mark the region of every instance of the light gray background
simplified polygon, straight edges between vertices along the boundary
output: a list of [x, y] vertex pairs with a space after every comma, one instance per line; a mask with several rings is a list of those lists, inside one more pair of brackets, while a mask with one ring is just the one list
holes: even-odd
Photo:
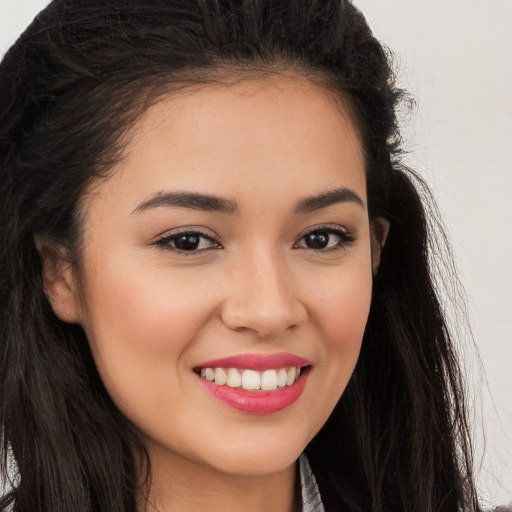
[[[463, 333], [463, 349], [470, 372], [473, 418], [479, 466], [479, 490], [486, 505], [512, 502], [512, 298], [512, 217], [510, 199], [512, 191], [512, 0], [354, 0], [367, 17], [376, 35], [394, 51], [400, 69], [399, 84], [410, 91], [417, 101], [416, 111], [402, 120], [409, 153], [406, 162], [421, 173], [433, 188], [451, 238], [457, 264], [468, 296], [468, 309], [474, 335], [486, 376], [479, 375], [477, 354]], [[36, 13], [47, 4], [47, 0], [0, 0], [0, 56], [5, 51]]]

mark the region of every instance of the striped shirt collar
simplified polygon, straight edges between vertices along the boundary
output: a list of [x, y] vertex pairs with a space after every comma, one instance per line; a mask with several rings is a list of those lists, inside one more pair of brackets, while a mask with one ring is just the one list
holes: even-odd
[[316, 480], [311, 468], [308, 460], [304, 452], [299, 459], [299, 467], [302, 501], [302, 505], [301, 512], [325, 512]]

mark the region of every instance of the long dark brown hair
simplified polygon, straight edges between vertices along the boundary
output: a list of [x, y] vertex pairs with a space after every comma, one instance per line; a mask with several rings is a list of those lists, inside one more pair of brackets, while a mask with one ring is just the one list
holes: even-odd
[[359, 361], [346, 390], [327, 423], [306, 450], [315, 473], [327, 511], [374, 512], [404, 511], [440, 512], [479, 511], [472, 475], [471, 454], [460, 372], [429, 264], [429, 249], [442, 241], [431, 232], [424, 199], [429, 194], [421, 179], [401, 165], [396, 110], [403, 94], [395, 86], [388, 54], [373, 35], [361, 13], [346, 0], [55, 0], [39, 15], [5, 56], [0, 68], [0, 388], [4, 478], [9, 482], [0, 501], [0, 511], [13, 507], [14, 512], [135, 512], [141, 477], [134, 470], [134, 450], [145, 451], [103, 387], [81, 327], [58, 321], [44, 294], [41, 257], [33, 241], [36, 235], [67, 247], [74, 263], [80, 258], [81, 226], [80, 201], [92, 180], [106, 176], [120, 154], [124, 133], [160, 94], [176, 94], [190, 85], [290, 71], [338, 93], [349, 105], [361, 133], [365, 154], [370, 217], [385, 216], [392, 225], [374, 284], [372, 304]]

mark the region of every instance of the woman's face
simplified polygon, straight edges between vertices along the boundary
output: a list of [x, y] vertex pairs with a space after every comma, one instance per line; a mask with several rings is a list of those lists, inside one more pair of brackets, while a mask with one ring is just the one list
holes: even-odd
[[357, 361], [370, 304], [372, 285], [371, 231], [368, 218], [363, 154], [359, 137], [347, 109], [329, 93], [305, 81], [281, 78], [264, 81], [245, 81], [234, 85], [206, 86], [157, 102], [137, 124], [121, 160], [109, 178], [97, 182], [84, 202], [85, 220], [81, 261], [68, 283], [73, 298], [58, 308], [62, 317], [82, 324], [102, 379], [114, 402], [138, 431], [154, 463], [184, 464], [239, 475], [267, 474], [289, 468], [325, 422], [345, 388]]

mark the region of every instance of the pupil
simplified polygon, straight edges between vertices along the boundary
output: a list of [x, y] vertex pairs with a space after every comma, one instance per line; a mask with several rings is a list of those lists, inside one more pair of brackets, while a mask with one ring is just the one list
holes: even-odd
[[329, 241], [329, 234], [325, 232], [315, 232], [307, 235], [306, 240], [306, 245], [310, 248], [316, 249], [320, 249], [324, 248], [328, 245]]
[[176, 248], [181, 250], [188, 251], [196, 250], [199, 244], [200, 238], [196, 235], [186, 234], [177, 237], [174, 242]]

